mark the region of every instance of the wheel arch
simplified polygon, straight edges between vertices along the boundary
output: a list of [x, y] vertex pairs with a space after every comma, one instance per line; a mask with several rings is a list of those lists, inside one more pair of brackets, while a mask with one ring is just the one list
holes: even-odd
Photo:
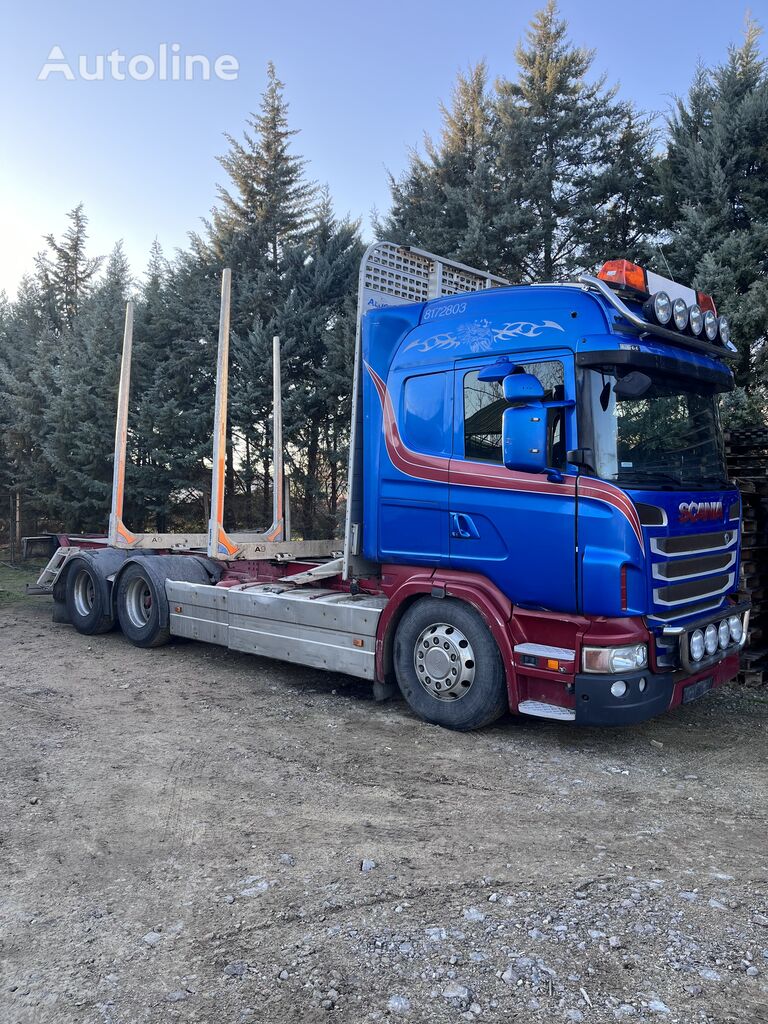
[[102, 592], [105, 608], [111, 608], [114, 616], [114, 603], [113, 599], [114, 589], [113, 582], [114, 574], [119, 571], [127, 555], [125, 552], [110, 548], [101, 549], [82, 549], [68, 560], [54, 586], [52, 594], [54, 601], [64, 602], [72, 571], [77, 568], [78, 561], [82, 561], [93, 568], [95, 577]]
[[417, 576], [407, 579], [392, 593], [379, 621], [376, 649], [376, 678], [382, 682], [392, 681], [394, 674], [394, 640], [398, 625], [404, 614], [415, 602], [424, 597], [451, 598], [461, 601], [476, 610], [484, 621], [498, 647], [505, 673], [510, 708], [516, 707], [518, 702], [517, 684], [514, 669], [513, 644], [509, 631], [513, 605], [495, 586], [482, 577], [459, 573], [437, 573], [429, 576]]
[[[198, 555], [166, 554], [151, 552], [144, 554], [125, 552], [128, 556], [119, 568], [114, 580], [112, 592], [113, 611], [116, 612], [115, 603], [120, 579], [130, 565], [139, 565], [147, 574], [160, 592], [165, 596], [165, 581], [171, 579], [185, 582], [211, 584], [219, 581], [223, 568], [211, 560]], [[167, 627], [169, 622], [169, 609], [167, 601], [161, 601], [157, 603], [161, 627]]]

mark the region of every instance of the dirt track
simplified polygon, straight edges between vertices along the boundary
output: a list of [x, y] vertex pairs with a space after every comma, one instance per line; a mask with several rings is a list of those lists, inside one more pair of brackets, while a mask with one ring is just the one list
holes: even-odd
[[480, 734], [456, 735], [419, 723], [401, 702], [375, 706], [365, 684], [187, 643], [147, 652], [130, 647], [119, 634], [88, 638], [50, 622], [50, 605], [43, 600], [0, 609], [1, 813], [0, 1021], [17, 1024], [166, 1022], [409, 1021], [766, 1021], [768, 1001], [768, 702], [765, 694], [730, 689], [640, 728], [602, 731], [511, 718]]

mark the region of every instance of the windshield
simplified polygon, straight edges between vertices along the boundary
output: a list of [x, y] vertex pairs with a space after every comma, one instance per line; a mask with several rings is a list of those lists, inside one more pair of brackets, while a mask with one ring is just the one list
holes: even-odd
[[[696, 382], [658, 375], [646, 375], [643, 394], [624, 397], [622, 384], [616, 394], [616, 370], [587, 369], [584, 376], [582, 391], [582, 422], [591, 436], [592, 464], [597, 476], [626, 487], [657, 489], [721, 488], [727, 485], [727, 475], [717, 399], [714, 389]], [[621, 367], [619, 380], [627, 376], [628, 368]]]

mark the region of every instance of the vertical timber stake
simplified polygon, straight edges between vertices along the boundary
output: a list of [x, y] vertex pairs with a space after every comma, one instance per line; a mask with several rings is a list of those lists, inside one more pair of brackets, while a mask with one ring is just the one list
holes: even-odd
[[133, 303], [130, 299], [126, 305], [125, 321], [118, 398], [118, 405], [115, 434], [115, 444], [113, 464], [112, 504], [109, 522], [108, 543], [114, 547], [130, 547], [137, 538], [124, 527], [123, 514], [127, 440], [127, 424], [129, 401], [133, 331]]
[[229, 348], [231, 292], [231, 269], [225, 268], [222, 276], [214, 418], [213, 451], [213, 462], [210, 515], [208, 533], [208, 555], [212, 558], [234, 558], [239, 548], [228, 536], [223, 526], [224, 499], [226, 468], [226, 433], [228, 390]]

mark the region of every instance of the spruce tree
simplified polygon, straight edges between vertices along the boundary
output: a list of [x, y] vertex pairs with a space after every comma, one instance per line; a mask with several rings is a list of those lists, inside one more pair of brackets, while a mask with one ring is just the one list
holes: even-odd
[[390, 175], [392, 207], [388, 216], [377, 224], [377, 234], [403, 244], [412, 244], [473, 265], [488, 267], [496, 258], [490, 228], [497, 214], [497, 190], [493, 176], [494, 150], [492, 107], [488, 93], [486, 64], [481, 62], [457, 76], [450, 105], [441, 104], [442, 128], [438, 143], [425, 136], [425, 158], [415, 151], [411, 152], [409, 168], [399, 180]]
[[109, 513], [112, 479], [114, 429], [125, 306], [130, 286], [130, 272], [121, 244], [117, 244], [109, 258], [103, 279], [83, 303], [62, 348], [57, 370], [57, 392], [45, 411], [46, 427], [45, 454], [55, 475], [54, 491], [49, 500], [63, 527], [79, 530], [105, 530]]
[[40, 253], [36, 258], [37, 272], [48, 309], [48, 314], [54, 327], [60, 330], [73, 325], [83, 301], [93, 287], [94, 281], [103, 261], [103, 257], [91, 257], [86, 254], [88, 220], [81, 203], [67, 214], [70, 223], [60, 242], [51, 234], [44, 236], [49, 250]]
[[[519, 72], [516, 80], [498, 82], [499, 175], [504, 203], [502, 232], [506, 264], [532, 280], [558, 280], [599, 260], [616, 242], [637, 241], [643, 233], [646, 197], [654, 174], [648, 123], [633, 113], [631, 106], [616, 99], [617, 88], [607, 88], [605, 77], [591, 78], [595, 53], [570, 43], [566, 22], [560, 18], [555, 0], [551, 0], [534, 16], [525, 41], [515, 51]], [[618, 155], [625, 170], [623, 177], [615, 163]], [[637, 176], [642, 184], [637, 196]], [[632, 209], [639, 198], [640, 210]]]
[[669, 122], [669, 141], [664, 170], [665, 201], [670, 233], [666, 254], [678, 278], [714, 295], [720, 312], [728, 316], [739, 352], [736, 374], [738, 383], [748, 389], [766, 384], [765, 342], [768, 335], [768, 68], [759, 48], [761, 30], [753, 20], [748, 22], [742, 46], [729, 48], [727, 61], [709, 73], [699, 68], [687, 100], [679, 100]]
[[291, 152], [291, 140], [298, 133], [288, 125], [288, 105], [284, 96], [284, 84], [278, 79], [273, 62], [268, 62], [268, 84], [261, 100], [259, 112], [248, 119], [242, 142], [226, 134], [230, 150], [218, 159], [234, 186], [234, 192], [223, 186], [218, 187], [220, 207], [213, 211], [211, 237], [218, 255], [222, 256], [233, 236], [256, 225], [265, 248], [264, 254], [275, 272], [279, 269], [283, 247], [298, 240], [309, 226], [315, 186], [305, 178], [305, 160]]

